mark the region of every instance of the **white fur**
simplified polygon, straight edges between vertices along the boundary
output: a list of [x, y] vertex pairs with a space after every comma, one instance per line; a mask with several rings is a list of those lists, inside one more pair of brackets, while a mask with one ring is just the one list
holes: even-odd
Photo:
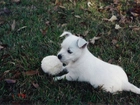
[[[68, 73], [64, 75], [57, 77], [54, 78], [54, 80], [57, 80], [66, 79], [69, 81], [81, 81], [90, 83], [93, 87], [98, 88], [96, 87], [101, 86], [103, 90], [107, 91], [108, 92], [115, 93], [118, 91], [131, 91], [137, 94], [140, 94], [140, 89], [135, 86], [129, 82], [128, 83], [128, 78], [126, 74], [122, 68], [116, 65], [110, 64], [99, 59], [92, 55], [87, 48], [87, 42], [82, 40], [85, 40], [81, 38], [73, 35], [70, 33], [68, 31], [66, 36], [67, 36], [61, 45], [62, 48], [58, 54], [60, 61], [67, 64], [67, 66], [65, 67], [68, 71]], [[72, 53], [68, 53], [68, 49], [70, 49]], [[66, 32], [61, 35], [65, 36]], [[81, 45], [78, 45], [79, 41], [81, 41], [80, 44]]]

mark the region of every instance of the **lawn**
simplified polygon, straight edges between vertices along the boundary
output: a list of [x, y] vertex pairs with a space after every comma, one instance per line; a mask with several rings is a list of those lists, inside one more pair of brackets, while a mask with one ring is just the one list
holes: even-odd
[[[63, 39], [59, 37], [61, 33], [65, 30], [70, 31], [75, 34], [83, 37], [90, 42], [88, 47], [91, 52], [97, 57], [107, 62], [114, 64], [119, 65], [123, 67], [128, 76], [130, 82], [140, 87], [140, 9], [139, 4], [131, 0], [120, 0], [120, 2], [116, 2], [119, 0], [95, 0], [91, 2], [87, 0], [19, 0], [1, 0], [0, 3], [0, 104], [3, 105], [8, 104], [17, 105], [24, 105], [28, 104], [39, 105], [43, 104], [50, 105], [96, 105], [140, 105], [140, 95], [135, 94], [131, 92], [124, 92], [114, 95], [103, 91], [99, 88], [95, 89], [87, 83], [62, 81], [56, 82], [53, 81], [53, 77], [44, 73], [40, 67], [42, 58], [49, 55], [56, 55], [60, 48], [60, 44]], [[96, 40], [94, 44], [90, 41], [94, 37], [100, 37], [100, 39]], [[121, 28], [115, 29], [115, 25], [119, 25]], [[110, 19], [113, 15], [117, 19]]]

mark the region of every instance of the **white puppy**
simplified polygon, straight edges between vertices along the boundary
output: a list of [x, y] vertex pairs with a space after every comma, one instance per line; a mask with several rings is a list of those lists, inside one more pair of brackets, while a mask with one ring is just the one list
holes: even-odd
[[90, 83], [93, 87], [98, 88], [96, 87], [101, 86], [103, 90], [107, 91], [108, 92], [115, 93], [118, 91], [131, 91], [137, 94], [140, 94], [140, 89], [135, 86], [128, 81], [128, 78], [126, 74], [122, 68], [116, 65], [110, 64], [99, 59], [92, 55], [87, 48], [87, 44], [89, 44], [83, 38], [73, 35], [69, 32], [63, 32], [63, 34], [59, 37], [66, 36], [66, 37], [61, 46], [62, 48], [58, 54], [58, 59], [59, 57], [60, 61], [66, 64], [68, 64], [64, 67], [68, 70], [68, 73], [64, 75], [60, 76], [54, 78], [54, 80], [58, 80], [65, 79], [69, 81], [81, 81]]

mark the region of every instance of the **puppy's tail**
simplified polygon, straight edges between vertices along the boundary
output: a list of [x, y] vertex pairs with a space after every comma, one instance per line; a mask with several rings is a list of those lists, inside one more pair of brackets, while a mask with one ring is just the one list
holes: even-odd
[[70, 35], [71, 35], [73, 34], [67, 31], [65, 31], [59, 36], [61, 37], [66, 36], [66, 37]]
[[124, 88], [125, 91], [129, 91], [133, 92], [137, 94], [140, 94], [140, 88], [139, 88], [132, 84], [128, 82], [126, 83], [125, 83], [123, 88]]

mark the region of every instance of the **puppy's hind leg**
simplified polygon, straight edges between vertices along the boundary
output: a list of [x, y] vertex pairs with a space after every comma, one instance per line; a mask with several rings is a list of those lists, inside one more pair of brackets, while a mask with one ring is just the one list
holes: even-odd
[[53, 78], [54, 81], [62, 80], [63, 79], [64, 80], [65, 79], [69, 81], [74, 81], [75, 80], [74, 76], [70, 75], [70, 73], [60, 76], [58, 76]]

